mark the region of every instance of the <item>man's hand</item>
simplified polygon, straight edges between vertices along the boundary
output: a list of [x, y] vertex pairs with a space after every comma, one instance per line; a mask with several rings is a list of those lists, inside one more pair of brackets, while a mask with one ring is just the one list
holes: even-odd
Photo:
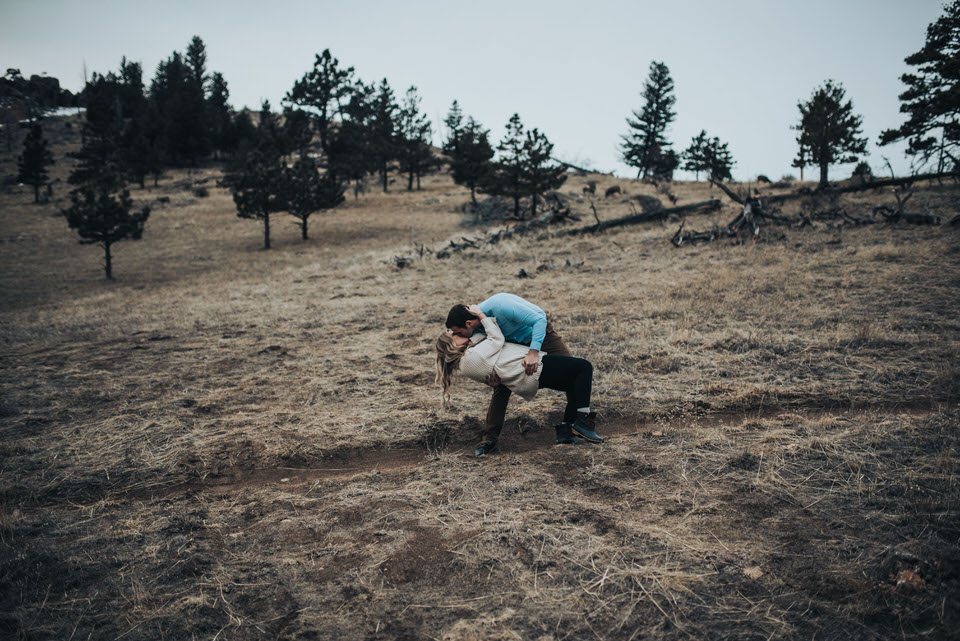
[[522, 362], [526, 375], [532, 375], [537, 371], [539, 360], [538, 350], [531, 349], [525, 357]]
[[501, 380], [496, 373], [492, 373], [487, 376], [484, 382], [489, 386], [495, 388], [501, 384]]
[[467, 305], [467, 311], [476, 316], [481, 320], [487, 317], [483, 312], [478, 305]]

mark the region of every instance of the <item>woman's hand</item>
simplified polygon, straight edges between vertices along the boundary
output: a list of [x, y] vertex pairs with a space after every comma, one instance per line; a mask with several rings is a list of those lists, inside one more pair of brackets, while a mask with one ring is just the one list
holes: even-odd
[[476, 316], [481, 320], [487, 317], [482, 310], [476, 305], [471, 305], [467, 307], [467, 311], [468, 311]]

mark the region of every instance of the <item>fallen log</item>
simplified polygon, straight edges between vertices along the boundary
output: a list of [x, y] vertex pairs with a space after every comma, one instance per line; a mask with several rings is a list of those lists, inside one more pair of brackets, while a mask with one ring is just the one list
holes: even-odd
[[573, 169], [584, 174], [591, 174], [610, 175], [612, 176], [614, 172], [604, 172], [597, 170], [584, 168], [555, 158], [550, 158], [555, 162], [569, 169]]
[[671, 240], [672, 244], [677, 248], [684, 244], [695, 244], [699, 242], [711, 242], [720, 238], [729, 238], [736, 237], [736, 233], [727, 228], [722, 229], [715, 225], [711, 231], [705, 232], [683, 232], [685, 222], [684, 220]]
[[[960, 172], [947, 172], [943, 173], [929, 173], [897, 178], [878, 180], [861, 184], [838, 187], [829, 186], [824, 189], [816, 189], [802, 188], [791, 193], [769, 196], [765, 196], [763, 200], [772, 205], [817, 194], [828, 195], [837, 195], [865, 191], [893, 186], [909, 186], [914, 183], [924, 180], [941, 180], [945, 178], [960, 178]], [[732, 193], [720, 183], [714, 182], [730, 195]]]
[[557, 236], [567, 236], [599, 232], [614, 227], [664, 220], [675, 214], [685, 214], [700, 210], [711, 211], [720, 208], [722, 202], [718, 199], [709, 200], [676, 207], [640, 213], [600, 222], [590, 226], [558, 232]]
[[873, 208], [874, 215], [879, 214], [885, 218], [885, 222], [892, 223], [896, 223], [902, 221], [910, 224], [921, 225], [938, 225], [942, 224], [942, 219], [940, 216], [928, 213], [910, 212], [896, 210], [884, 205]]

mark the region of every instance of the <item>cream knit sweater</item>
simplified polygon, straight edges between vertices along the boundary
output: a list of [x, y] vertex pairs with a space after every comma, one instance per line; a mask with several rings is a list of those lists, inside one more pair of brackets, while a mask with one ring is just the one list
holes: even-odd
[[538, 390], [544, 352], [540, 351], [537, 371], [531, 375], [526, 374], [522, 364], [523, 359], [529, 353], [529, 347], [514, 343], [507, 343], [495, 319], [490, 317], [485, 317], [482, 322], [486, 338], [468, 348], [460, 361], [459, 369], [462, 374], [478, 382], [485, 382], [486, 377], [495, 372], [505, 386], [525, 400], [531, 400]]

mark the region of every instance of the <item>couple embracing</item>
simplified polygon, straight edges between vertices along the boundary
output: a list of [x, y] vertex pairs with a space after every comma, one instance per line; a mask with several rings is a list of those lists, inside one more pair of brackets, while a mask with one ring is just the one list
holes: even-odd
[[566, 392], [567, 400], [562, 423], [556, 427], [556, 444], [602, 443], [603, 439], [595, 431], [595, 413], [590, 411], [593, 371], [592, 363], [584, 359], [573, 357], [562, 339], [554, 330], [542, 309], [514, 294], [499, 293], [476, 305], [457, 304], [451, 309], [446, 320], [447, 329], [436, 341], [437, 362], [437, 381], [441, 386], [445, 406], [449, 400], [449, 392], [455, 372], [494, 388], [481, 441], [474, 452], [475, 456], [484, 456], [494, 449], [502, 429], [509, 399], [513, 392], [530, 401], [539, 389], [547, 388]]

